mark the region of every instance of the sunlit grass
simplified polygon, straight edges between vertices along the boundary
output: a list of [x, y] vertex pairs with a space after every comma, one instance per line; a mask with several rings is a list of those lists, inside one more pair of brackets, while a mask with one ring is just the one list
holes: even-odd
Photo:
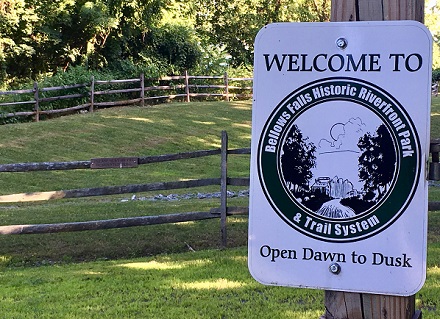
[[138, 262], [123, 264], [120, 266], [124, 267], [136, 269], [149, 270], [149, 269], [162, 270], [175, 269], [179, 269], [183, 267], [183, 265], [173, 264], [165, 262], [166, 263], [161, 263], [154, 261], [150, 261], [152, 262]]
[[179, 318], [183, 316], [190, 318], [312, 318], [323, 313], [323, 293], [316, 290], [263, 286], [252, 279], [247, 270], [246, 252], [244, 248], [237, 249], [200, 251], [187, 254], [166, 255], [123, 261], [105, 261], [57, 266], [31, 267], [8, 269], [0, 275], [0, 301], [2, 308], [2, 318], [44, 318]]
[[229, 289], [240, 288], [246, 286], [244, 283], [235, 281], [231, 281], [223, 278], [219, 278], [219, 279], [207, 281], [199, 281], [183, 283], [177, 284], [172, 287], [183, 289], [209, 290], [214, 289], [214, 290]]

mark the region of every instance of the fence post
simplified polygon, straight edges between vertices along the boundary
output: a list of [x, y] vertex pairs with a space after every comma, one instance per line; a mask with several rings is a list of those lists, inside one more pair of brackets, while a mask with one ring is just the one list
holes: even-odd
[[141, 73], [140, 77], [141, 85], [141, 91], [140, 95], [141, 101], [141, 106], [144, 107], [145, 105], [145, 86], [144, 77], [144, 73]]
[[189, 82], [189, 78], [188, 73], [189, 72], [185, 71], [185, 93], [186, 95], [185, 102], [190, 102], [190, 97]]
[[226, 71], [224, 74], [224, 79], [225, 91], [225, 95], [224, 99], [225, 101], [229, 101], [229, 93], [228, 78], [228, 74]]
[[35, 104], [34, 108], [35, 114], [34, 121], [38, 122], [40, 118], [39, 98], [39, 92], [38, 83], [36, 82], [34, 82], [34, 88], [33, 86], [34, 96]]
[[220, 211], [221, 241], [222, 248], [226, 248], [227, 244], [227, 231], [226, 227], [227, 221], [227, 168], [228, 146], [228, 136], [226, 131], [222, 131], [221, 136], [221, 178], [220, 189], [221, 187]]
[[95, 84], [94, 77], [92, 74], [91, 78], [90, 93], [90, 101], [89, 112], [93, 112], [94, 110], [94, 88]]

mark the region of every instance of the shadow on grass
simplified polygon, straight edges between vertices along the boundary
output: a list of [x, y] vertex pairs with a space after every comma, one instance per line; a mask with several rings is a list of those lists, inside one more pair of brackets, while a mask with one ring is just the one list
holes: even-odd
[[[30, 235], [20, 235], [0, 236], [0, 244], [1, 248], [0, 265], [7, 266], [53, 264], [57, 263], [89, 261], [139, 257], [219, 248], [221, 244], [220, 222], [218, 219], [202, 221], [128, 228], [92, 231]], [[245, 246], [247, 241], [247, 217], [229, 217], [228, 222], [228, 247]]]
[[111, 261], [64, 265], [60, 267], [28, 267], [9, 270], [1, 281], [3, 288], [0, 294], [7, 318], [129, 318], [220, 318], [292, 318], [299, 319], [318, 318], [323, 312], [323, 293], [315, 290], [263, 286], [252, 279], [248, 273], [246, 252], [245, 248], [223, 250], [212, 250], [173, 255], [164, 255], [127, 261]]

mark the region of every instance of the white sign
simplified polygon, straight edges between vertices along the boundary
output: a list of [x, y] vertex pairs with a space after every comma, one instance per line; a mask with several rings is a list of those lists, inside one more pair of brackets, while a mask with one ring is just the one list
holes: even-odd
[[426, 164], [429, 146], [431, 58], [432, 36], [421, 23], [409, 21], [384, 22], [314, 23], [281, 23], [265, 26], [256, 37], [255, 50], [249, 236], [249, 269], [254, 278], [264, 284], [395, 295], [413, 295], [422, 287], [426, 277], [427, 198]]

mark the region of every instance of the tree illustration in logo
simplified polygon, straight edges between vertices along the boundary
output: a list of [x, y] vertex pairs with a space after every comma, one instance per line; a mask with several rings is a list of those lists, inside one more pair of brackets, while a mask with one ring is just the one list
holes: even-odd
[[282, 149], [283, 153], [281, 156], [281, 165], [285, 182], [286, 182], [288, 189], [295, 195], [300, 193], [307, 189], [309, 182], [313, 175], [311, 170], [316, 164], [316, 157], [315, 155], [316, 147], [313, 143], [309, 142], [307, 137], [304, 137], [297, 125], [293, 125], [288, 133]]
[[387, 192], [392, 183], [396, 165], [396, 156], [394, 144], [389, 132], [384, 124], [381, 124], [373, 135], [367, 133], [359, 139], [358, 146], [362, 153], [359, 157], [359, 178], [364, 184], [363, 189], [365, 194], [363, 199], [378, 202]]

